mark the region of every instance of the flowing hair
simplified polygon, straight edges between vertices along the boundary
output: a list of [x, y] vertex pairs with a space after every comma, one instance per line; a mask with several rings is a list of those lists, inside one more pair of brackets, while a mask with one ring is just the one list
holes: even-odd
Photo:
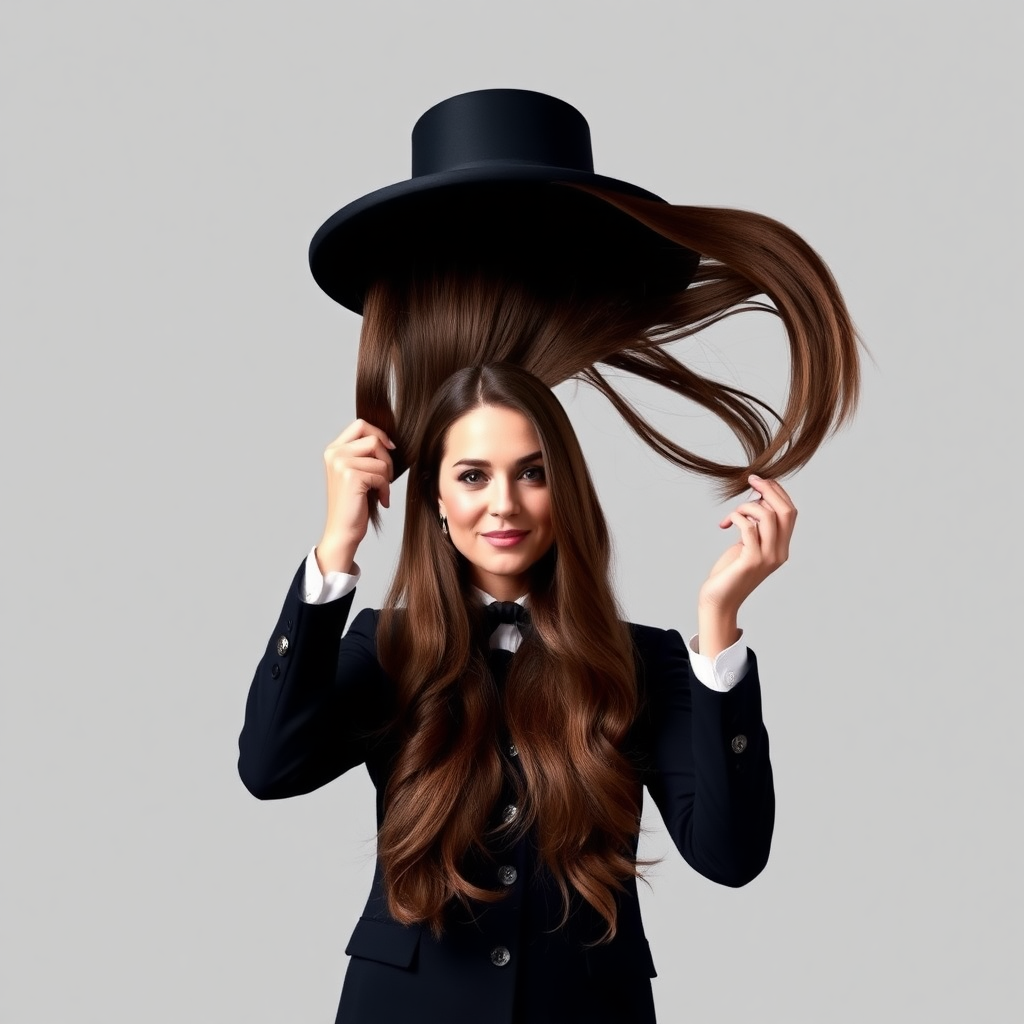
[[[401, 554], [377, 629], [378, 659], [397, 687], [399, 747], [384, 796], [385, 815], [378, 836], [378, 854], [390, 913], [400, 922], [426, 922], [439, 935], [450, 902], [498, 901], [505, 893], [468, 879], [465, 864], [487, 859], [488, 842], [533, 835], [539, 858], [562, 891], [564, 922], [576, 893], [605, 919], [609, 940], [616, 931], [616, 892], [638, 872], [635, 857], [641, 802], [639, 778], [621, 748], [640, 705], [630, 628], [620, 617], [609, 579], [610, 543], [607, 525], [575, 434], [559, 400], [536, 377], [511, 364], [462, 368], [441, 385], [426, 413], [408, 485]], [[528, 573], [531, 624], [500, 691], [488, 667], [482, 610], [470, 593], [469, 564], [438, 525], [438, 480], [449, 429], [457, 419], [479, 406], [505, 407], [520, 413], [532, 423], [540, 442], [550, 500], [554, 543]], [[510, 822], [493, 821], [505, 778], [514, 780], [518, 812]], [[513, 769], [499, 740], [504, 729], [517, 748], [522, 780]]]
[[[412, 465], [400, 564], [377, 631], [381, 662], [398, 685], [402, 742], [388, 788], [378, 848], [390, 910], [399, 921], [427, 921], [437, 932], [449, 901], [498, 900], [501, 894], [464, 876], [463, 865], [485, 853], [505, 769], [497, 740], [502, 720], [518, 745], [525, 783], [516, 800], [524, 811], [497, 832], [512, 838], [533, 828], [541, 859], [558, 883], [566, 906], [576, 892], [606, 920], [606, 939], [615, 933], [617, 889], [638, 871], [634, 857], [640, 800], [638, 781], [620, 750], [639, 703], [630, 639], [618, 616], [608, 578], [608, 532], [571, 426], [549, 389], [573, 378], [600, 389], [639, 438], [674, 465], [717, 480], [723, 498], [743, 492], [749, 473], [778, 478], [797, 471], [855, 410], [859, 391], [859, 338], [828, 266], [801, 237], [775, 220], [746, 211], [675, 206], [590, 187], [570, 186], [616, 209], [636, 230], [654, 233], [656, 244], [642, 261], [577, 238], [577, 245], [528, 253], [509, 245], [431, 245], [395, 254], [394, 266], [365, 292], [356, 384], [356, 414], [384, 429], [398, 446], [391, 454], [396, 477]], [[553, 552], [534, 567], [530, 599], [536, 630], [514, 658], [504, 693], [499, 697], [484, 660], [463, 562], [437, 525], [437, 474], [447, 429], [458, 416], [483, 403], [518, 409], [535, 425], [544, 452], [556, 539]], [[790, 349], [789, 396], [780, 413], [752, 394], [700, 375], [670, 353], [666, 346], [744, 310], [767, 310], [782, 319]], [[623, 371], [662, 386], [718, 416], [740, 440], [746, 461], [734, 466], [689, 450], [651, 425], [616, 388], [613, 377]], [[376, 494], [370, 493], [370, 520], [379, 528]]]
[[[571, 186], [598, 198], [664, 239], [669, 250], [680, 245], [700, 255], [695, 275], [674, 284], [655, 272], [647, 282], [606, 273], [593, 280], [566, 267], [563, 286], [531, 273], [532, 256], [491, 249], [431, 260], [421, 255], [367, 289], [357, 368], [356, 407], [359, 416], [384, 428], [399, 447], [392, 454], [396, 476], [403, 472], [420, 435], [430, 400], [445, 379], [462, 367], [503, 360], [524, 367], [551, 388], [574, 377], [602, 391], [632, 430], [653, 450], [677, 466], [718, 480], [723, 499], [742, 493], [750, 473], [781, 478], [801, 468], [830, 435], [852, 416], [859, 396], [859, 340], [840, 291], [826, 264], [799, 235], [772, 218], [740, 210], [671, 205], [586, 186]], [[776, 314], [784, 325], [790, 348], [789, 396], [781, 413], [753, 395], [696, 373], [665, 348], [741, 311], [760, 310]], [[624, 371], [664, 387], [719, 416], [741, 443], [746, 461], [738, 465], [715, 461], [689, 450], [651, 425], [616, 388], [607, 370]], [[375, 528], [379, 528], [379, 511], [373, 494], [369, 507]]]

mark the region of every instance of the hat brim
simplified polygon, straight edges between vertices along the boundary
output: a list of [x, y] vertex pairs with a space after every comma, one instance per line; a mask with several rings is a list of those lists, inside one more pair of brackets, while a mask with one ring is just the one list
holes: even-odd
[[666, 239], [593, 194], [570, 186], [580, 184], [662, 202], [659, 196], [626, 182], [577, 170], [528, 165], [487, 163], [414, 178], [377, 190], [349, 204], [326, 221], [315, 234], [309, 248], [310, 267], [315, 280], [329, 297], [361, 315], [366, 291], [376, 280], [399, 277], [447, 265], [497, 267], [545, 287], [576, 292], [681, 290], [691, 281], [699, 255]]

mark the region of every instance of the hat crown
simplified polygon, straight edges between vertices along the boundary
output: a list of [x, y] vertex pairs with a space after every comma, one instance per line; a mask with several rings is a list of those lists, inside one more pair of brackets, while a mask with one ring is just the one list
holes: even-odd
[[588, 173], [594, 172], [589, 125], [583, 115], [573, 106], [557, 98], [533, 91], [512, 89], [491, 89], [465, 93], [443, 100], [425, 112], [415, 124], [412, 134], [412, 174], [415, 178], [488, 162], [517, 163], [572, 169]]

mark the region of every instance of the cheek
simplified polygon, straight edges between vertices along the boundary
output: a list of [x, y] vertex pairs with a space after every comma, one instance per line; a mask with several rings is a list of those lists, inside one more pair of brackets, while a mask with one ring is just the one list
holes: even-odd
[[472, 527], [480, 517], [480, 502], [472, 493], [454, 494], [450, 501], [446, 502], [450, 520], [454, 520], [458, 526], [466, 528]]
[[531, 505], [531, 513], [533, 517], [538, 523], [542, 523], [549, 528], [551, 527], [551, 508], [550, 497], [546, 492], [537, 495], [536, 501]]

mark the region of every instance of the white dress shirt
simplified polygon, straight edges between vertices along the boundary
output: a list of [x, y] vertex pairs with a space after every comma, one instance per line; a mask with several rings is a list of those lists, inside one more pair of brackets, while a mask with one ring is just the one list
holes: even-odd
[[[726, 693], [741, 680], [747, 671], [748, 659], [746, 645], [741, 643], [741, 637], [732, 645], [722, 651], [713, 659], [700, 654], [698, 648], [698, 634], [692, 635], [687, 646], [693, 675], [709, 689]], [[324, 604], [342, 597], [352, 591], [358, 583], [361, 574], [357, 565], [353, 564], [354, 573], [331, 572], [321, 575], [313, 547], [306, 560], [304, 577], [303, 598], [308, 604]], [[522, 637], [515, 623], [503, 623], [498, 626], [489, 639], [490, 648], [501, 648], [514, 652], [522, 641]], [[489, 604], [497, 599], [478, 588], [474, 588], [482, 603]], [[525, 596], [516, 603], [525, 604]]]

